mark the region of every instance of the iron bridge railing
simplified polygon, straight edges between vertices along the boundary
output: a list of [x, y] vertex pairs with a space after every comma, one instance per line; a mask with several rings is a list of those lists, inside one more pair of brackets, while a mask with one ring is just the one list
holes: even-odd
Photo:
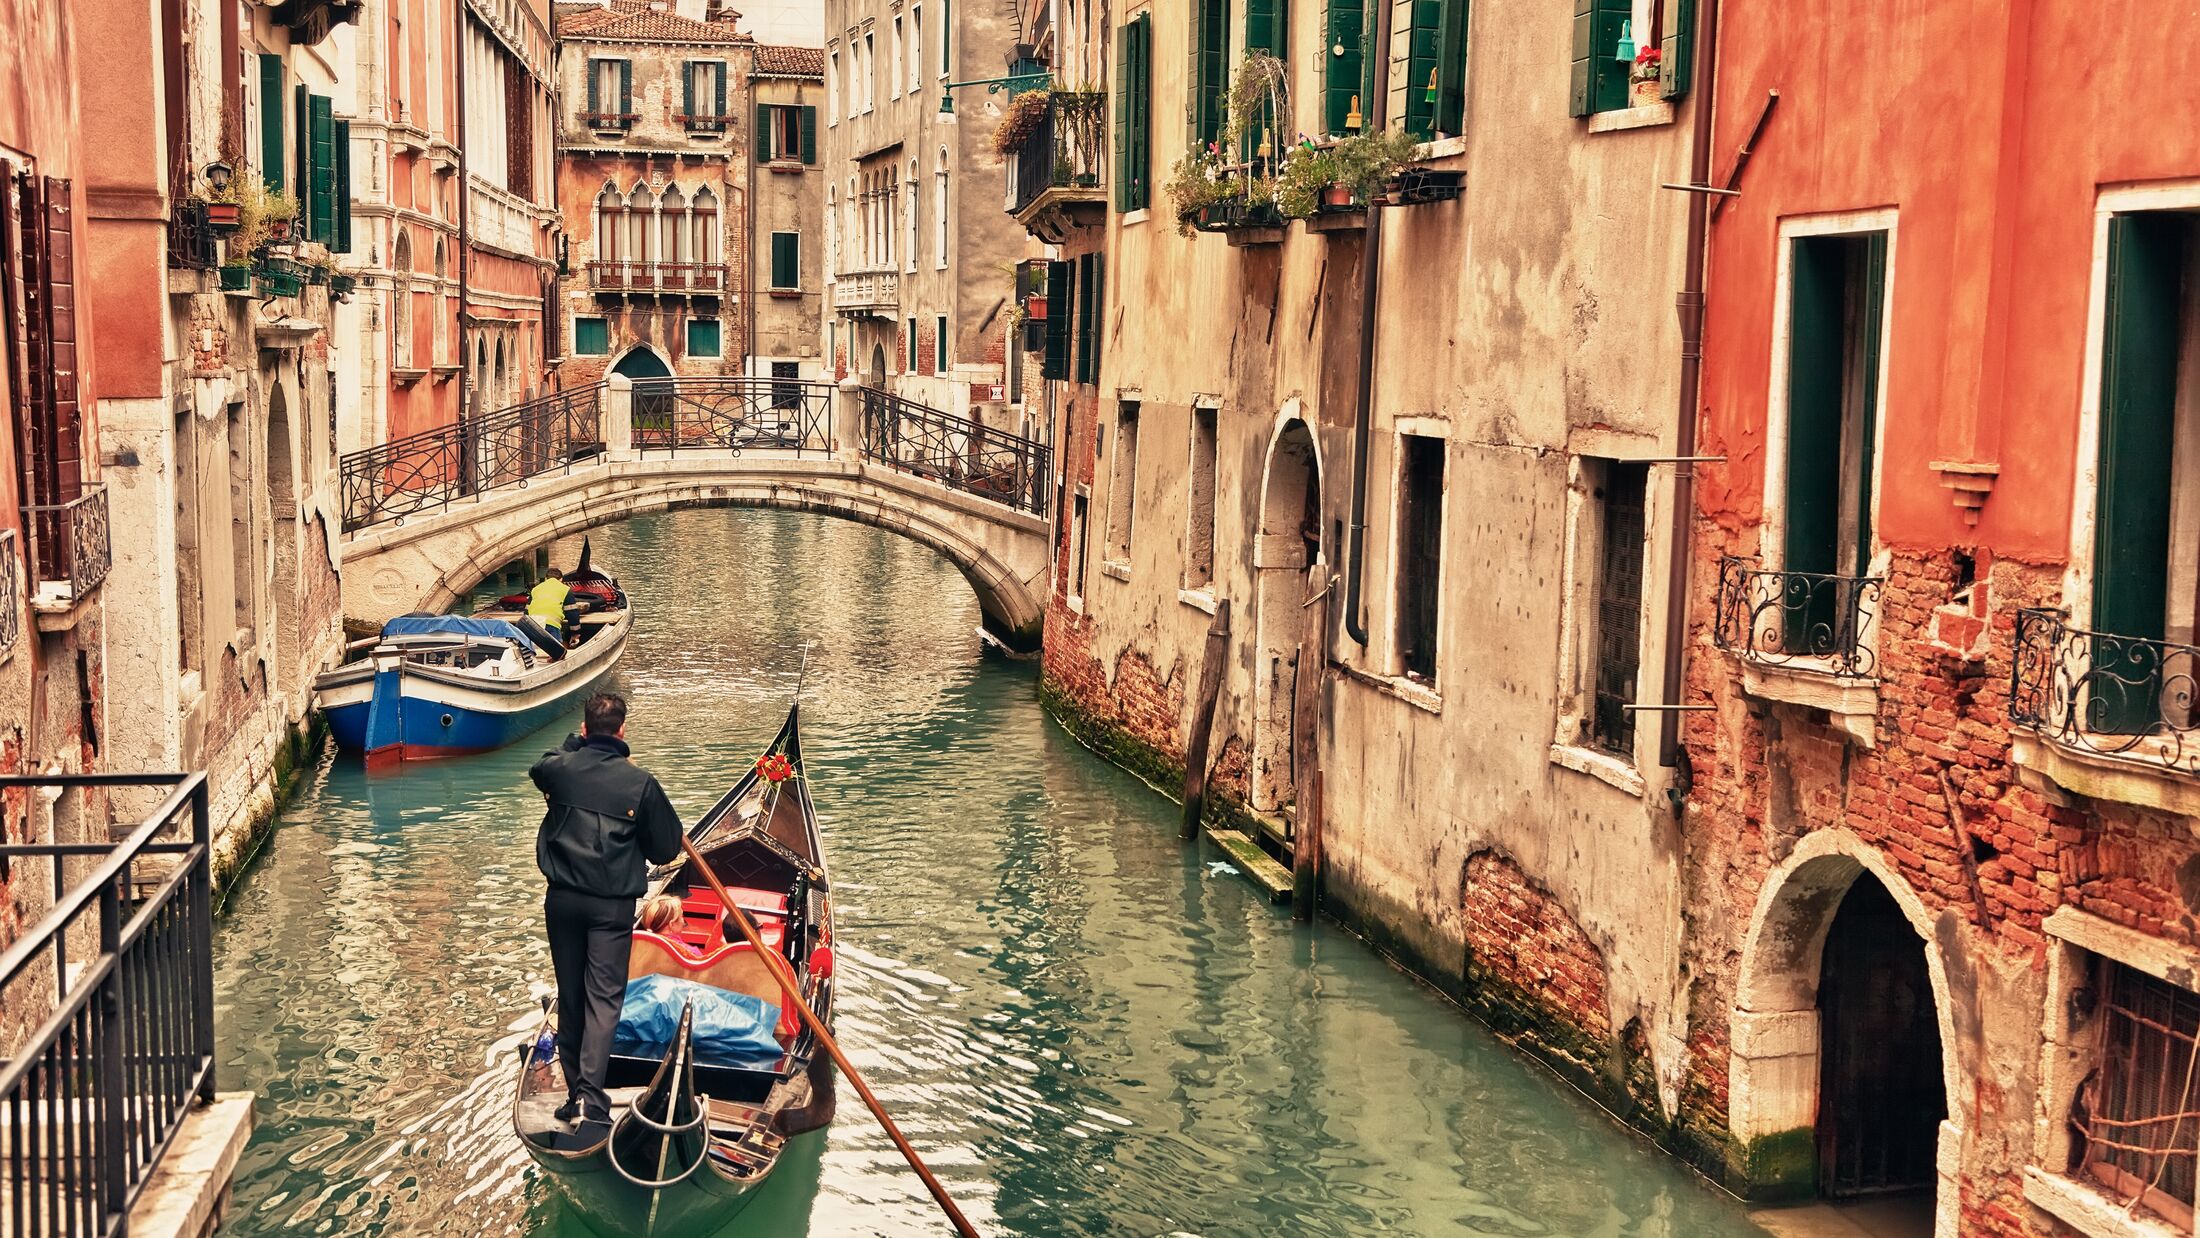
[[864, 424], [864, 453], [866, 458], [963, 492], [998, 501], [1043, 516], [1051, 466], [1051, 451], [1043, 443], [962, 417], [944, 413], [881, 390], [865, 389], [862, 393]]
[[108, 497], [103, 483], [86, 487], [77, 498], [58, 504], [27, 504], [22, 508], [25, 526], [29, 531], [33, 580], [40, 588], [49, 583], [65, 583], [71, 602], [85, 598], [106, 579], [112, 564]]
[[2200, 699], [2196, 699], [2196, 683], [2200, 683], [2200, 646], [2091, 631], [2070, 626], [2065, 611], [2026, 607], [2016, 615], [2009, 714], [2012, 722], [2059, 744], [2084, 751], [2139, 760], [2200, 777]]
[[1769, 666], [1788, 666], [1844, 677], [1876, 676], [1875, 632], [1883, 578], [1859, 577], [1760, 569], [1752, 559], [1730, 556], [1722, 559], [1714, 617], [1714, 645], [1747, 661]]
[[525, 403], [414, 434], [343, 456], [339, 468], [344, 533], [366, 528], [549, 473], [563, 473], [601, 456], [600, 400], [602, 383], [562, 391]]
[[633, 444], [637, 449], [694, 450], [730, 450], [769, 449], [802, 452], [831, 450], [833, 384], [823, 382], [746, 376], [690, 377], [636, 381], [632, 389]]
[[[53, 869], [53, 908], [0, 954], [0, 1012], [24, 1022], [0, 1026], [0, 1108], [0, 1233], [62, 1237], [117, 1234], [194, 1103], [212, 1101], [215, 1084], [208, 801], [205, 775], [20, 776], [0, 778], [0, 794], [13, 805], [42, 792], [127, 787], [167, 790], [165, 800], [120, 843], [0, 845], [10, 868], [43, 860]], [[70, 886], [65, 873], [90, 868]]]

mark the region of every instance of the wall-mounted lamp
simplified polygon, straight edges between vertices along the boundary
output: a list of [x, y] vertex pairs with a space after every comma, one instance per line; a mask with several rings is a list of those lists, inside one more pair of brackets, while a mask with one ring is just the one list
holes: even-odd
[[203, 174], [212, 192], [217, 195], [225, 194], [233, 175], [233, 168], [225, 162], [217, 160], [204, 165]]

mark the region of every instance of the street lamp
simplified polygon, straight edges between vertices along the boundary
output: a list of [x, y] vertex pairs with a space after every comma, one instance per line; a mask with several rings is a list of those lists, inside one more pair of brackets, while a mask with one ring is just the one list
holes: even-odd
[[203, 171], [206, 180], [213, 193], [218, 196], [226, 192], [233, 174], [231, 166], [224, 162], [217, 160], [206, 164]]
[[1033, 67], [1024, 72], [1016, 72], [1002, 77], [945, 83], [939, 112], [935, 122], [945, 125], [957, 124], [951, 92], [958, 88], [984, 86], [989, 94], [1005, 91], [1014, 94], [1029, 90], [1049, 88], [1052, 75], [1044, 68]]

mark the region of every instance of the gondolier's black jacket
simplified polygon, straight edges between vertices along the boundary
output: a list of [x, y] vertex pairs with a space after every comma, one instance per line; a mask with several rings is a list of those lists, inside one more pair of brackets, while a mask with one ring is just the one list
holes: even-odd
[[656, 778], [627, 759], [630, 751], [625, 741], [612, 737], [570, 735], [559, 751], [547, 753], [531, 768], [530, 775], [549, 801], [537, 842], [538, 866], [551, 884], [606, 898], [636, 898], [646, 891], [648, 863], [667, 863], [679, 854], [683, 826]]

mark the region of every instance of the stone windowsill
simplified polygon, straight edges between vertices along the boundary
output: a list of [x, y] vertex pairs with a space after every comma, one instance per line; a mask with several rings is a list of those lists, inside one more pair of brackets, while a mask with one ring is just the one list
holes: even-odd
[[1217, 598], [1211, 589], [1203, 589], [1197, 590], [1180, 588], [1176, 594], [1180, 603], [1210, 615], [1216, 614], [1217, 609]]
[[2128, 754], [2112, 755], [2084, 751], [2045, 738], [2033, 732], [2018, 731], [2013, 738], [2011, 760], [2024, 784], [2049, 795], [2065, 793], [2093, 799], [2127, 804], [2190, 817], [2200, 816], [2200, 779], [2147, 757], [2145, 744]]
[[1866, 749], [1876, 749], [1876, 727], [1879, 699], [1879, 683], [1876, 679], [1840, 675], [1806, 661], [1777, 666], [1744, 659], [1742, 663], [1743, 692], [1754, 698], [1825, 710], [1834, 726], [1844, 732]]
[[1429, 685], [1403, 675], [1385, 675], [1373, 673], [1333, 660], [1330, 666], [1348, 681], [1361, 684], [1425, 712], [1442, 715], [1443, 702], [1440, 692]]
[[1464, 154], [1467, 146], [1467, 140], [1464, 135], [1441, 138], [1423, 143], [1414, 151], [1413, 162], [1419, 163], [1428, 162]]
[[1140, 209], [1126, 212], [1119, 216], [1119, 224], [1124, 227], [1146, 224], [1151, 214], [1149, 207]]
[[66, 585], [51, 589], [43, 585], [31, 593], [30, 605], [35, 618], [36, 629], [42, 633], [53, 634], [71, 631], [82, 622], [98, 597], [100, 590], [96, 585], [81, 595], [75, 595], [67, 591]]
[[1675, 121], [1675, 109], [1671, 102], [1662, 100], [1656, 103], [1598, 113], [1590, 118], [1588, 131], [1593, 134], [1669, 125]]
[[2108, 958], [2182, 988], [2191, 988], [2200, 973], [2200, 951], [2115, 922], [2068, 905], [2058, 908], [2046, 918], [2041, 927], [2050, 936], [2097, 956]]
[[1646, 792], [1646, 782], [1641, 773], [1630, 763], [1609, 753], [1569, 744], [1554, 743], [1549, 750], [1550, 762], [1568, 769], [1591, 776], [1635, 798], [1642, 798]]
[[2126, 1207], [2084, 1182], [2029, 1166], [2024, 1169], [2024, 1198], [2089, 1238], [2175, 1238], [2188, 1234], [2152, 1217], [2127, 1213]]
[[1130, 565], [1126, 562], [1117, 560], [1103, 560], [1101, 566], [1102, 574], [1127, 583], [1130, 579], [1131, 573]]
[[1072, 613], [1082, 616], [1085, 612], [1084, 601], [1081, 596], [1074, 594], [1066, 594], [1065, 599], [1065, 606]]

